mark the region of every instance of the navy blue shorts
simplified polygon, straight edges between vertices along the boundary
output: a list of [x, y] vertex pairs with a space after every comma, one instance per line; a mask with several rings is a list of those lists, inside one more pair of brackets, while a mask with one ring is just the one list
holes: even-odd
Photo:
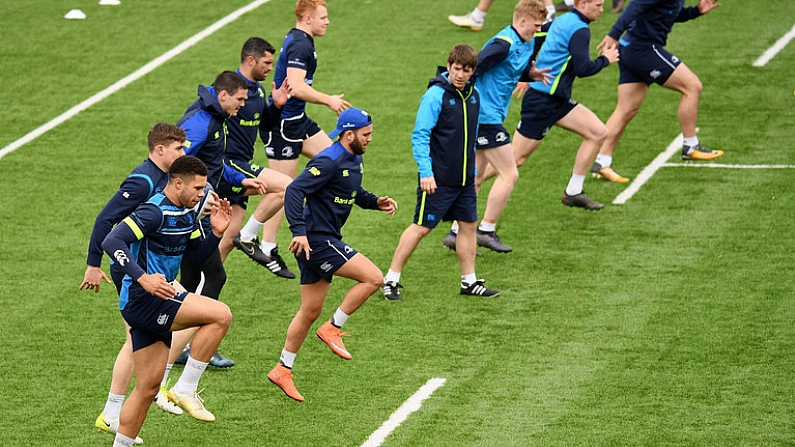
[[129, 300], [120, 313], [131, 328], [130, 332], [134, 351], [147, 347], [162, 340], [170, 349], [172, 337], [170, 330], [176, 315], [188, 293], [187, 291], [179, 291], [174, 298], [164, 300], [145, 291], [141, 288], [130, 288]]
[[568, 114], [578, 103], [570, 98], [562, 98], [529, 89], [525, 94], [522, 104], [521, 115], [521, 119], [517, 126], [517, 131], [522, 135], [527, 138], [535, 140], [542, 140], [553, 125]]
[[[232, 204], [240, 205], [244, 210], [247, 208], [248, 196], [245, 195], [246, 188], [229, 185], [222, 177], [216, 192], [222, 197], [227, 199]], [[257, 178], [264, 167], [246, 162], [227, 160], [225, 162], [237, 171], [242, 172], [248, 178]]]
[[622, 40], [618, 47], [620, 59], [618, 64], [620, 73], [619, 84], [636, 83], [644, 82], [648, 85], [655, 83], [662, 85], [668, 80], [674, 71], [681, 63], [680, 59], [663, 48], [652, 44], [639, 45], [635, 43], [630, 44]]
[[277, 128], [270, 131], [268, 140], [265, 144], [266, 155], [269, 159], [282, 160], [290, 160], [298, 158], [302, 149], [303, 141], [313, 136], [322, 130], [318, 124], [304, 114], [295, 117], [281, 120]]
[[341, 241], [335, 238], [328, 238], [326, 239], [315, 239], [309, 240], [311, 251], [309, 260], [307, 260], [304, 252], [296, 256], [297, 263], [301, 274], [300, 280], [300, 284], [313, 284], [323, 279], [327, 280], [330, 283], [335, 272], [354, 256], [358, 251]]
[[427, 194], [418, 187], [417, 192], [418, 197], [414, 219], [414, 223], [431, 229], [435, 228], [440, 221], [448, 221], [457, 220], [463, 222], [477, 222], [477, 196], [474, 183], [463, 187], [454, 187], [438, 186], [434, 194]]
[[478, 128], [478, 137], [476, 143], [476, 150], [487, 149], [504, 146], [511, 143], [510, 135], [509, 133], [502, 124], [481, 124]]

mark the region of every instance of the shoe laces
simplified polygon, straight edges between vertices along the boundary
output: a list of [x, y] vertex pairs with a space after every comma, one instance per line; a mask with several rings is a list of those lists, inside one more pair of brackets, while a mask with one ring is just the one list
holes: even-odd
[[200, 409], [204, 409], [203, 400], [203, 399], [200, 395], [204, 390], [203, 388], [202, 390], [195, 392], [191, 394], [191, 397], [198, 406]]

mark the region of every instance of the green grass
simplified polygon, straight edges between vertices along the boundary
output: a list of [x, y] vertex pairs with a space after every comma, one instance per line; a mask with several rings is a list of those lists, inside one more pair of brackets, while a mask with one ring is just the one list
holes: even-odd
[[[264, 377], [278, 359], [287, 326], [300, 302], [297, 282], [278, 279], [235, 252], [226, 263], [229, 279], [221, 299], [231, 306], [235, 320], [222, 348], [238, 365], [229, 371], [209, 370], [202, 379], [207, 405], [219, 418], [212, 425], [151, 410], [141, 434], [147, 445], [358, 446], [430, 377], [444, 377], [448, 382], [386, 440], [384, 446], [794, 446], [795, 305], [792, 300], [795, 207], [790, 170], [662, 168], [625, 206], [609, 204], [626, 186], [587, 180], [588, 195], [609, 205], [597, 214], [569, 209], [559, 203], [579, 140], [555, 128], [525, 166], [500, 227], [500, 236], [515, 249], [510, 255], [487, 252], [477, 260], [478, 275], [505, 293], [492, 301], [458, 296], [456, 256], [440, 246], [446, 226], [428, 236], [403, 270], [405, 303], [385, 302], [378, 293], [346, 324], [353, 361], [342, 362], [310, 336], [295, 361], [295, 381], [308, 400], [301, 405], [286, 398]], [[294, 22], [292, 0], [273, 0], [229, 25], [141, 79], [0, 160], [0, 442], [4, 446], [111, 446], [112, 438], [92, 428], [106, 398], [112, 364], [123, 338], [114, 289], [105, 286], [99, 294], [78, 292], [92, 220], [129, 171], [146, 156], [145, 134], [158, 121], [175, 122], [195, 96], [196, 86], [237, 65], [240, 46], [251, 35], [263, 36], [277, 47]], [[401, 207], [396, 217], [356, 210], [344, 230], [345, 239], [385, 270], [401, 232], [413, 218], [416, 176], [409, 139], [420, 95], [452, 45], [463, 41], [478, 48], [509, 21], [513, 2], [495, 2], [481, 34], [454, 28], [444, 18], [474, 6], [450, 0], [386, 2], [350, 0], [331, 3], [329, 35], [316, 40], [319, 59], [316, 88], [344, 97], [375, 116], [374, 140], [366, 154], [365, 188], [397, 198]], [[249, 1], [124, 1], [120, 7], [98, 6], [96, 1], [33, 0], [0, 3], [4, 39], [0, 39], [2, 148], [167, 51]], [[668, 45], [705, 83], [699, 124], [702, 141], [727, 153], [718, 162], [728, 164], [794, 164], [792, 132], [794, 43], [762, 69], [750, 64], [792, 26], [795, 2], [772, 0], [754, 8], [729, 1], [705, 18], [676, 26]], [[654, 86], [616, 151], [616, 167], [633, 178], [678, 135], [677, 95]], [[606, 120], [615, 105], [616, 66], [597, 76], [577, 81], [573, 96]], [[332, 284], [323, 320], [337, 307], [351, 282], [340, 278]], [[331, 111], [312, 105], [308, 112], [327, 130], [335, 123]], [[592, 27], [594, 47], [616, 16], [606, 12]], [[73, 7], [89, 15], [85, 21], [66, 21], [62, 16]], [[520, 108], [513, 103], [506, 127], [514, 129]], [[290, 236], [285, 225], [278, 242], [285, 248]], [[256, 160], [267, 163], [259, 143]]]

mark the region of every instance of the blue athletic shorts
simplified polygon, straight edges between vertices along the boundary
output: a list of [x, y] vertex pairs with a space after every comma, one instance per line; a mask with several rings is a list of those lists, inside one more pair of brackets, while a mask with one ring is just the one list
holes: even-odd
[[[221, 177], [216, 193], [217, 192], [221, 198], [227, 198], [231, 204], [235, 204], [240, 205], [243, 209], [247, 209], [248, 196], [245, 195], [246, 189], [242, 187], [233, 186], [228, 183]], [[245, 162], [230, 160], [224, 161], [234, 169], [243, 173], [248, 178], [257, 178], [260, 173], [264, 168], [262, 166]]]
[[176, 315], [188, 293], [184, 291], [178, 292], [174, 298], [164, 300], [147, 292], [139, 287], [130, 289], [129, 301], [121, 311], [123, 317], [131, 327], [130, 332], [134, 351], [141, 349], [162, 341], [170, 348], [172, 336], [170, 330]]
[[644, 82], [648, 85], [655, 83], [662, 85], [667, 81], [674, 71], [681, 63], [680, 59], [659, 46], [651, 44], [628, 43], [622, 40], [619, 46], [619, 84]]
[[266, 154], [269, 159], [282, 160], [298, 159], [302, 149], [303, 141], [313, 136], [322, 130], [318, 124], [304, 114], [301, 115], [286, 119], [282, 119], [279, 124], [274, 130], [270, 131], [268, 140], [265, 144]]
[[478, 128], [478, 137], [476, 143], [476, 149], [479, 150], [500, 147], [511, 143], [510, 135], [509, 133], [502, 124], [481, 124]]
[[427, 194], [418, 187], [417, 192], [418, 199], [415, 211], [414, 223], [431, 229], [435, 228], [440, 221], [448, 221], [457, 220], [463, 222], [477, 222], [477, 196], [474, 183], [463, 187], [454, 187], [438, 186], [434, 194]]
[[525, 137], [535, 140], [542, 140], [554, 124], [571, 112], [578, 103], [570, 98], [562, 98], [529, 89], [524, 96], [521, 112], [521, 119], [517, 126], [517, 131]]
[[313, 284], [323, 279], [327, 280], [330, 283], [335, 272], [354, 256], [358, 251], [345, 243], [335, 238], [327, 238], [323, 239], [310, 239], [309, 242], [311, 250], [310, 255], [310, 259], [306, 260], [306, 254], [302, 253], [295, 256], [301, 275], [300, 280], [300, 284]]

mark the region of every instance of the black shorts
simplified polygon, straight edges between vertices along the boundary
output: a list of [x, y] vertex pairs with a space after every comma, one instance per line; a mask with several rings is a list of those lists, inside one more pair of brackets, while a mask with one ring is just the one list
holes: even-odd
[[341, 241], [335, 238], [327, 238], [325, 239], [315, 239], [309, 240], [311, 251], [309, 260], [306, 259], [306, 254], [302, 253], [295, 256], [301, 275], [300, 280], [300, 284], [313, 284], [323, 279], [327, 280], [330, 283], [335, 272], [354, 256], [358, 251]]
[[476, 143], [476, 149], [478, 150], [495, 148], [510, 144], [511, 142], [510, 135], [509, 133], [502, 124], [481, 124], [478, 128], [478, 137]]
[[268, 140], [265, 144], [266, 154], [269, 159], [282, 160], [290, 160], [298, 158], [302, 149], [303, 141], [313, 136], [322, 130], [318, 124], [304, 114], [298, 116], [286, 119], [282, 119], [279, 124], [274, 130], [270, 131]]
[[521, 113], [521, 119], [517, 126], [517, 131], [525, 137], [535, 140], [542, 140], [551, 127], [575, 108], [578, 103], [570, 98], [562, 98], [529, 89], [524, 96]]
[[[247, 208], [248, 196], [245, 195], [246, 188], [229, 185], [222, 177], [216, 191], [220, 197], [228, 199], [230, 203], [238, 205], [245, 209]], [[224, 161], [235, 170], [243, 173], [248, 178], [257, 178], [264, 167], [247, 162], [243, 162], [231, 160]]]
[[428, 194], [417, 187], [418, 198], [415, 212], [414, 223], [432, 229], [436, 227], [440, 221], [448, 221], [457, 220], [463, 222], [477, 222], [477, 196], [474, 183], [463, 187], [453, 187], [439, 186], [433, 194]]
[[178, 291], [174, 298], [164, 300], [145, 291], [141, 288], [135, 288], [130, 290], [128, 301], [121, 313], [123, 317], [130, 327], [130, 333], [134, 351], [147, 347], [161, 341], [171, 348], [171, 327], [176, 315], [188, 293], [187, 291]]
[[628, 43], [622, 40], [618, 47], [620, 59], [618, 64], [620, 73], [619, 84], [636, 83], [644, 82], [648, 85], [655, 83], [662, 85], [668, 80], [674, 71], [681, 63], [680, 59], [660, 46], [649, 44]]

